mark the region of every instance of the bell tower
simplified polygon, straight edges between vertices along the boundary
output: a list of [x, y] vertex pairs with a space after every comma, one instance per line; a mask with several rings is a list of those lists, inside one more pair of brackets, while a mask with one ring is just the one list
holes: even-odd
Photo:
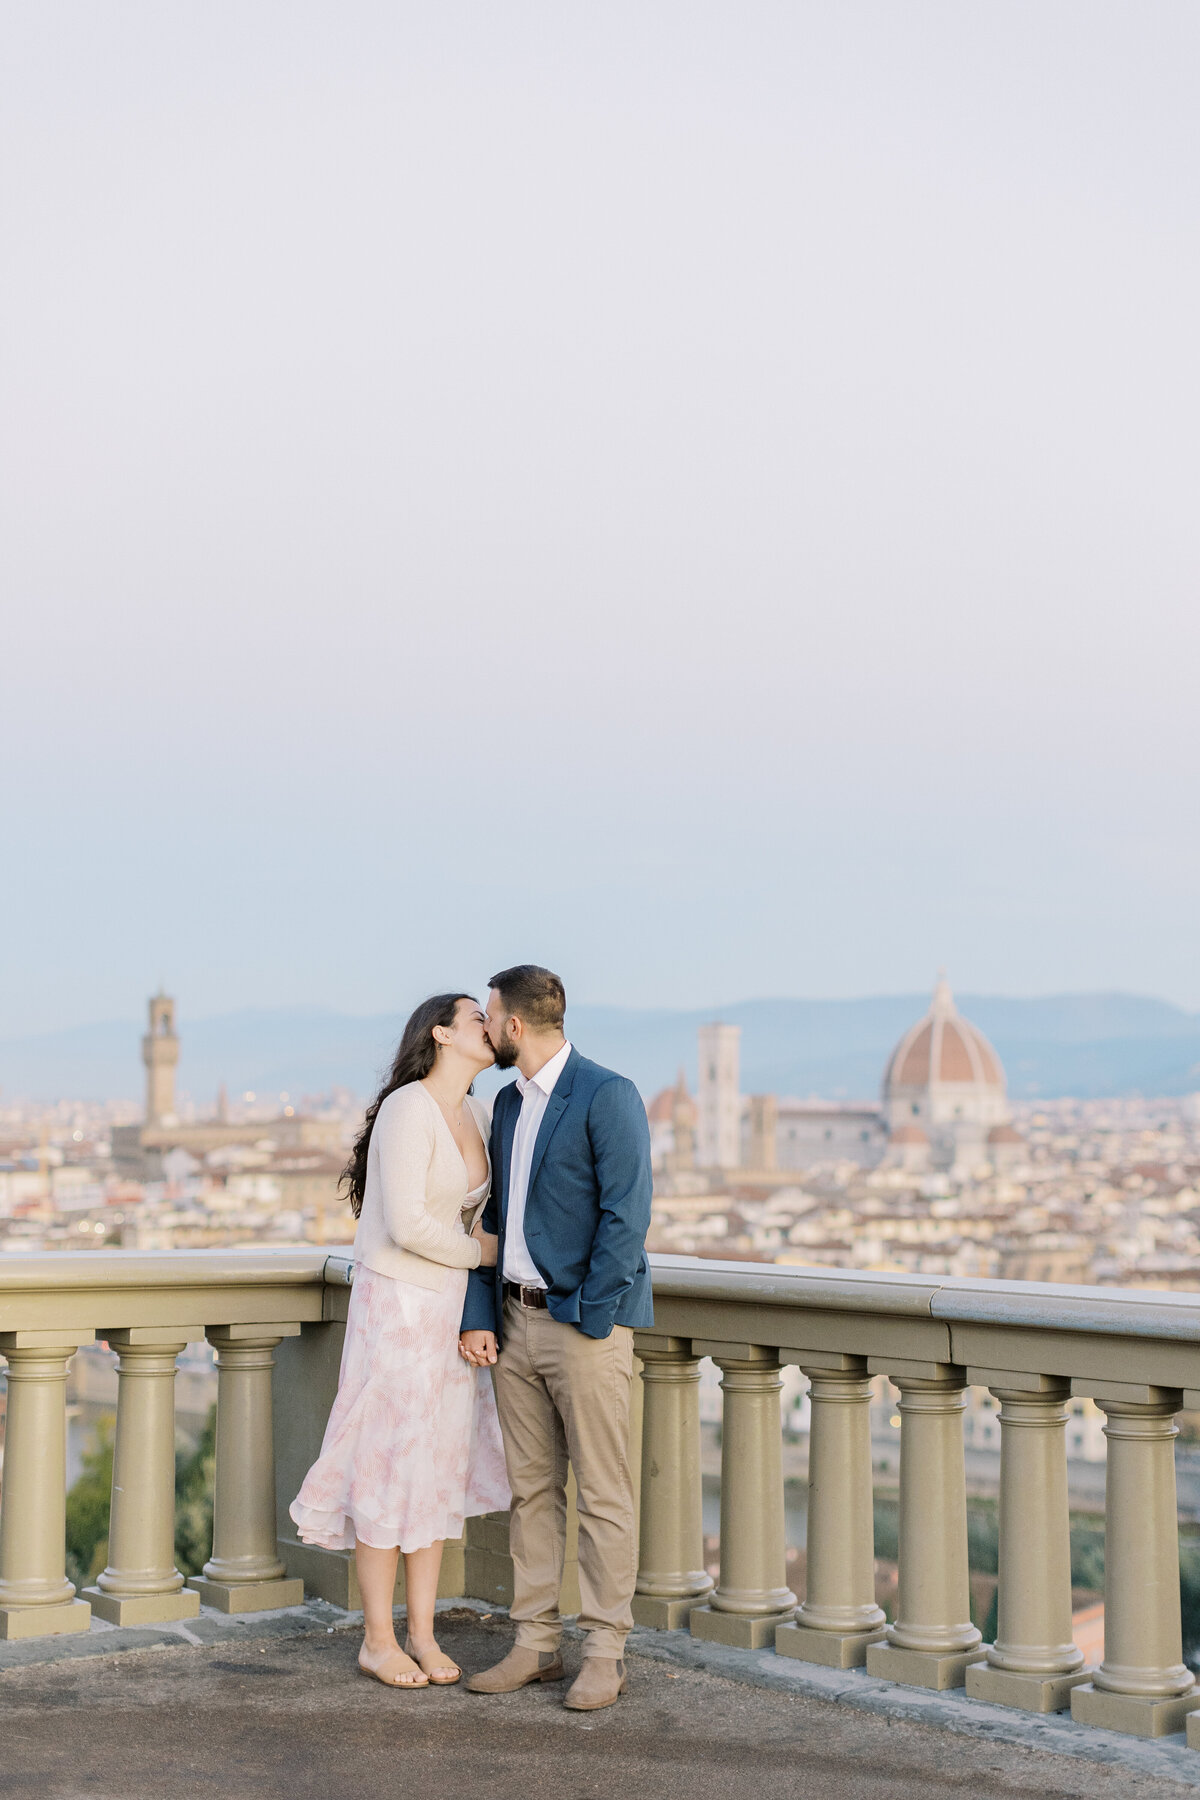
[[146, 1070], [146, 1124], [152, 1126], [175, 1122], [175, 1073], [179, 1058], [179, 1040], [175, 1030], [175, 1001], [161, 991], [149, 1000], [149, 1029], [142, 1041], [142, 1055]]
[[717, 1022], [699, 1027], [699, 1124], [698, 1163], [703, 1168], [732, 1169], [741, 1164], [740, 1027]]

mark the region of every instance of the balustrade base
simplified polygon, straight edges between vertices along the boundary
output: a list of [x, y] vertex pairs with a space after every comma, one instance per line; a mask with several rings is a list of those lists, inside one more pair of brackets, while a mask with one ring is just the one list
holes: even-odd
[[844, 1669], [864, 1666], [869, 1646], [885, 1641], [885, 1626], [855, 1633], [819, 1630], [796, 1623], [789, 1622], [778, 1627], [775, 1636], [775, 1649], [780, 1655], [826, 1667]]
[[491, 1550], [468, 1547], [464, 1555], [465, 1574], [464, 1594], [500, 1606], [511, 1606], [514, 1598], [512, 1557]]
[[887, 1642], [879, 1642], [868, 1646], [866, 1657], [867, 1673], [873, 1677], [905, 1685], [942, 1691], [963, 1686], [967, 1668], [985, 1659], [987, 1646], [981, 1645], [968, 1652], [939, 1654], [902, 1648]]
[[763, 1616], [745, 1615], [719, 1611], [706, 1604], [692, 1607], [689, 1619], [690, 1634], [698, 1638], [739, 1648], [756, 1650], [773, 1646], [778, 1626], [792, 1622], [792, 1610]]
[[1180, 1696], [1156, 1698], [1121, 1694], [1097, 1688], [1090, 1681], [1073, 1689], [1071, 1696], [1071, 1717], [1076, 1722], [1131, 1735], [1156, 1738], [1187, 1728], [1188, 1715], [1200, 1706], [1200, 1690], [1194, 1689]]
[[1050, 1675], [1004, 1670], [985, 1664], [972, 1664], [966, 1671], [965, 1687], [968, 1697], [1022, 1710], [1045, 1714], [1071, 1708], [1071, 1690], [1086, 1682], [1090, 1682], [1093, 1671], [1087, 1668], [1068, 1674]]
[[193, 1577], [188, 1580], [188, 1587], [197, 1593], [202, 1604], [229, 1614], [254, 1613], [303, 1605], [304, 1589], [303, 1580], [286, 1578], [238, 1583], [214, 1582], [203, 1577]]
[[707, 1601], [707, 1593], [673, 1598], [635, 1594], [632, 1604], [632, 1613], [636, 1625], [659, 1630], [686, 1629], [693, 1614], [699, 1606]]
[[1188, 1748], [1195, 1750], [1200, 1750], [1200, 1710], [1189, 1714], [1185, 1725]]
[[201, 1603], [199, 1594], [185, 1587], [171, 1592], [132, 1596], [120, 1596], [102, 1591], [96, 1586], [82, 1590], [95, 1615], [117, 1626], [135, 1626], [176, 1621], [198, 1615]]
[[85, 1632], [90, 1629], [91, 1608], [88, 1602], [77, 1598], [60, 1604], [46, 1606], [0, 1607], [0, 1640], [13, 1640]]

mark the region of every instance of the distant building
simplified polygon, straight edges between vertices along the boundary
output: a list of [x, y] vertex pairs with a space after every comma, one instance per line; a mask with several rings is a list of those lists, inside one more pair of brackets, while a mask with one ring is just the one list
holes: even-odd
[[179, 1057], [179, 1040], [175, 1030], [175, 1001], [161, 991], [149, 1000], [149, 1029], [142, 1041], [142, 1057], [146, 1072], [146, 1092], [145, 1117], [148, 1126], [170, 1126], [176, 1123], [175, 1075]]
[[779, 1102], [774, 1094], [751, 1096], [746, 1107], [746, 1142], [742, 1159], [745, 1166], [751, 1169], [765, 1171], [774, 1170], [778, 1165]]
[[685, 1071], [680, 1067], [675, 1087], [663, 1089], [650, 1103], [647, 1109], [651, 1138], [652, 1163], [655, 1168], [667, 1172], [689, 1171], [695, 1167], [695, 1136], [696, 1110], [688, 1089]]
[[878, 1107], [783, 1098], [779, 1100], [777, 1111], [777, 1166], [782, 1169], [804, 1169], [818, 1163], [851, 1162], [867, 1168], [878, 1164], [887, 1149], [888, 1139], [881, 1112]]
[[181, 1125], [176, 1114], [175, 1076], [180, 1054], [180, 1040], [175, 1027], [175, 1001], [161, 991], [149, 1000], [149, 1028], [142, 1040], [142, 1057], [146, 1070], [146, 1115], [144, 1123], [112, 1128], [112, 1153], [117, 1174], [137, 1180], [162, 1180], [164, 1155], [180, 1149], [201, 1160], [215, 1150], [237, 1145], [252, 1147], [267, 1144], [279, 1151], [313, 1150], [337, 1154], [342, 1146], [341, 1122], [294, 1115], [256, 1122], [232, 1124], [223, 1117], [224, 1105], [220, 1105], [216, 1119]]
[[699, 1028], [699, 1091], [697, 1164], [705, 1169], [733, 1169], [741, 1163], [740, 1027], [719, 1023], [713, 1023]]
[[1005, 1168], [1024, 1154], [1023, 1142], [1012, 1127], [1004, 1073], [995, 1051], [981, 1032], [957, 1012], [948, 982], [939, 978], [928, 1013], [905, 1033], [889, 1059], [882, 1086], [883, 1116], [890, 1138], [888, 1162], [912, 1170], [928, 1167], [965, 1171], [984, 1164]]

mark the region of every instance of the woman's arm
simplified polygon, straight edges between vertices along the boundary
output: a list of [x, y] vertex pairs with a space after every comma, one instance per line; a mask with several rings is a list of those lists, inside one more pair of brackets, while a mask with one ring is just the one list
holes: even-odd
[[481, 1244], [454, 1227], [442, 1224], [429, 1213], [424, 1200], [435, 1141], [433, 1120], [422, 1095], [407, 1096], [402, 1088], [396, 1096], [401, 1103], [383, 1107], [376, 1120], [375, 1133], [379, 1146], [379, 1168], [383, 1209], [389, 1234], [398, 1246], [434, 1262], [453, 1267], [475, 1268], [480, 1262]]

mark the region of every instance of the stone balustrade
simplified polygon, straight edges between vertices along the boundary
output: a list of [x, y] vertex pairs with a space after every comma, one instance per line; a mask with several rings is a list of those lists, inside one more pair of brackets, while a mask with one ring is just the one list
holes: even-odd
[[[1200, 1690], [1182, 1659], [1173, 1445], [1176, 1412], [1200, 1407], [1200, 1310], [1193, 1296], [654, 1258], [656, 1325], [635, 1338], [642, 1374], [634, 1464], [640, 1471], [640, 1554], [635, 1613], [638, 1624], [808, 1661], [1041, 1713], [1068, 1708], [1079, 1722], [1152, 1737], [1184, 1727], [1200, 1749]], [[116, 1624], [180, 1618], [203, 1603], [238, 1612], [294, 1604], [304, 1587], [347, 1607], [357, 1604], [352, 1555], [298, 1544], [286, 1507], [317, 1451], [336, 1382], [353, 1268], [348, 1256], [307, 1249], [146, 1254], [116, 1252], [4, 1258], [0, 1266], [0, 1353], [8, 1360], [8, 1430], [0, 1515], [0, 1636], [85, 1630], [92, 1610]], [[64, 1576], [64, 1388], [71, 1355], [98, 1336], [118, 1351], [119, 1386], [108, 1566], [84, 1596]], [[179, 1349], [203, 1335], [216, 1347], [219, 1373], [214, 1548], [202, 1576], [185, 1583], [173, 1560], [173, 1376]], [[1090, 1394], [1108, 1420], [1105, 1659], [1090, 1669], [1072, 1642], [1065, 1403]], [[987, 1386], [1000, 1403], [1001, 1467], [998, 1630], [988, 1645], [970, 1618], [962, 1417], [966, 1387]], [[869, 1381], [883, 1373], [900, 1389], [901, 1440], [898, 1602], [890, 1625], [875, 1602]], [[796, 1364], [811, 1386], [806, 1594], [801, 1602], [786, 1586], [779, 1371]], [[502, 1602], [511, 1595], [506, 1518], [473, 1521], [444, 1558], [442, 1592]], [[717, 1362], [723, 1393], [720, 1570], [715, 1584], [703, 1565], [698, 1387], [701, 1357]], [[571, 1546], [564, 1581], [563, 1606], [578, 1605]]]
[[[92, 1613], [120, 1626], [170, 1621], [196, 1615], [202, 1603], [239, 1613], [297, 1604], [304, 1594], [301, 1580], [288, 1574], [276, 1549], [272, 1365], [275, 1346], [323, 1318], [326, 1300], [323, 1251], [236, 1251], [168, 1253], [100, 1252], [5, 1257], [0, 1265], [0, 1355], [7, 1361], [7, 1425], [0, 1509], [0, 1639], [88, 1630]], [[118, 1391], [108, 1563], [94, 1586], [78, 1596], [65, 1574], [66, 1381], [70, 1360], [81, 1345], [104, 1339], [118, 1354]], [[219, 1372], [213, 1555], [202, 1576], [186, 1583], [174, 1557], [175, 1469], [174, 1383], [176, 1359], [187, 1343], [206, 1338], [216, 1347]]]
[[[670, 1617], [639, 1613], [646, 1623], [681, 1624], [691, 1583], [690, 1631], [753, 1648], [771, 1640], [782, 1655], [936, 1690], [963, 1686], [972, 1697], [1040, 1713], [1069, 1708], [1077, 1721], [1149, 1737], [1186, 1727], [1200, 1749], [1200, 1690], [1182, 1657], [1173, 1439], [1177, 1411], [1200, 1407], [1200, 1308], [1192, 1295], [719, 1263], [659, 1256], [654, 1259], [656, 1325], [637, 1339], [650, 1389], [659, 1386], [654, 1361], [668, 1354], [674, 1381], [644, 1414], [643, 1467], [652, 1462], [655, 1442], [695, 1438], [696, 1425], [682, 1413], [689, 1376], [709, 1354], [723, 1371], [721, 1573], [715, 1592], [683, 1565], [664, 1568], [659, 1544], [684, 1541], [700, 1515], [697, 1462], [686, 1444], [673, 1482], [643, 1483], [643, 1542], [655, 1545], [654, 1563], [639, 1575], [639, 1596], [673, 1595]], [[1073, 1395], [1092, 1395], [1107, 1416], [1105, 1655], [1092, 1669], [1072, 1642], [1065, 1402]], [[1001, 1466], [998, 1626], [995, 1644], [985, 1645], [970, 1616], [962, 1414], [967, 1386], [987, 1386], [1000, 1402]], [[766, 1423], [781, 1364], [796, 1363], [811, 1383], [806, 1597], [793, 1613], [784, 1582], [778, 1412]], [[869, 1378], [886, 1374], [900, 1391], [901, 1438], [898, 1605], [890, 1626], [874, 1602]]]

